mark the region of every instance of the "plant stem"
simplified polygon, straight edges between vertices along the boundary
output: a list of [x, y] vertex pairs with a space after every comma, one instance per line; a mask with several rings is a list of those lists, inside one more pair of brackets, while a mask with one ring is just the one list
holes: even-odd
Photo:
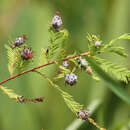
[[[48, 63], [35, 67], [32, 68], [22, 72], [14, 75], [2, 81], [0, 81], [0, 85], [10, 80], [15, 79], [15, 78], [25, 74], [29, 72], [31, 72], [38, 69], [42, 68], [49, 65], [57, 63], [59, 60], [55, 60], [51, 62], [48, 62]], [[64, 60], [62, 61], [71, 59], [81, 56], [88, 56], [91, 54], [89, 52], [85, 52], [85, 53], [78, 54], [73, 56], [69, 56], [61, 60]]]

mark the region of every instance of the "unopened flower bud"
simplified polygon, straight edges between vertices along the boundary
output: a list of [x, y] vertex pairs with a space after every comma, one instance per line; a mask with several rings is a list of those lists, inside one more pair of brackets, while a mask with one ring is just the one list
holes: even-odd
[[52, 25], [53, 27], [56, 31], [60, 31], [59, 30], [62, 25], [62, 19], [60, 15], [58, 14], [60, 13], [55, 13], [57, 14], [53, 17], [52, 21]]
[[78, 116], [83, 120], [86, 120], [88, 118], [88, 114], [87, 110], [81, 109], [83, 110], [79, 110], [78, 112]]
[[33, 58], [33, 53], [31, 49], [29, 48], [24, 48], [24, 49], [21, 53], [21, 57], [26, 60]]
[[13, 43], [12, 48], [18, 47], [19, 46], [25, 43], [26, 37], [26, 35], [22, 35], [24, 36], [20, 36], [16, 37], [15, 41], [14, 39], [14, 45]]
[[96, 41], [95, 44], [95, 46], [100, 46], [101, 45], [101, 41]]
[[82, 59], [81, 55], [80, 57], [77, 58], [78, 65], [79, 64], [80, 64]]
[[63, 67], [68, 67], [69, 63], [68, 61], [63, 61], [62, 64]]
[[82, 69], [86, 69], [87, 65], [88, 67], [88, 61], [87, 63], [86, 59], [82, 59], [82, 57], [78, 57], [80, 58], [77, 58], [77, 60], [80, 65]]
[[48, 47], [45, 51], [45, 53], [47, 56], [49, 52], [49, 48]]
[[66, 83], [72, 86], [75, 84], [76, 84], [77, 80], [77, 76], [75, 74], [71, 73], [70, 74], [66, 74], [65, 77], [65, 83]]
[[92, 69], [89, 65], [86, 69], [86, 71], [88, 74], [92, 74]]

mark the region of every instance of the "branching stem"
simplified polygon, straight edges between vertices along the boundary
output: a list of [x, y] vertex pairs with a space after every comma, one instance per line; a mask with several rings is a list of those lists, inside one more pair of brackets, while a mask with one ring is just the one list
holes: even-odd
[[[59, 61], [57, 60], [53, 60], [55, 61], [49, 62], [48, 63], [35, 67], [32, 68], [22, 72], [14, 75], [2, 81], [0, 81], [0, 85], [10, 80], [15, 79], [15, 78], [25, 74], [29, 72], [31, 72], [38, 69], [42, 68], [49, 65], [54, 64]], [[88, 52], [84, 52], [86, 53], [76, 54], [78, 55], [69, 56], [61, 60], [64, 60], [62, 61], [71, 59], [81, 56], [88, 56], [91, 54]]]

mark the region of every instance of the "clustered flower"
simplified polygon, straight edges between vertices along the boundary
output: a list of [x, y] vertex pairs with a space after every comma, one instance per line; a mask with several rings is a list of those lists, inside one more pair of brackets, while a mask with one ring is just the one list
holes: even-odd
[[68, 67], [69, 63], [68, 61], [63, 61], [62, 64], [63, 67]]
[[78, 114], [78, 115], [82, 120], [86, 120], [88, 118], [88, 114], [87, 110], [81, 109], [83, 110], [79, 110], [77, 114]]
[[65, 83], [66, 83], [72, 86], [75, 84], [76, 84], [78, 78], [75, 74], [71, 73], [70, 74], [66, 74], [65, 77]]
[[16, 37], [16, 39], [15, 39], [13, 44], [12, 47], [13, 48], [17, 47], [25, 43], [26, 37], [26, 35], [21, 36]]
[[52, 24], [53, 28], [57, 31], [59, 31], [62, 25], [62, 19], [60, 15], [59, 16], [59, 12], [57, 12], [55, 16], [54, 16], [52, 20]]
[[86, 69], [87, 65], [88, 67], [88, 61], [87, 63], [86, 59], [82, 59], [82, 57], [78, 57], [77, 59], [78, 63], [78, 65], [79, 63], [82, 69]]
[[29, 48], [24, 48], [22, 52], [21, 53], [21, 57], [26, 60], [33, 58], [33, 51]]

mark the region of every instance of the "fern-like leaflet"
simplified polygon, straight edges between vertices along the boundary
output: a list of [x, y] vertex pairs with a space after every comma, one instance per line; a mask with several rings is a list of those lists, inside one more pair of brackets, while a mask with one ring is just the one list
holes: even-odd
[[17, 47], [13, 49], [12, 47], [11, 49], [11, 46], [5, 44], [5, 48], [7, 49], [8, 61], [8, 69], [10, 73], [11, 76], [16, 70], [18, 73], [19, 73], [23, 71], [27, 66], [30, 62], [31, 64], [33, 60], [32, 59], [26, 60], [24, 60], [21, 56], [21, 52], [24, 48], [26, 46], [23, 46]]
[[60, 94], [63, 98], [66, 104], [72, 112], [76, 114], [77, 116], [77, 112], [82, 109], [83, 109], [83, 105], [81, 105], [73, 99], [73, 97], [69, 94], [61, 89], [61, 87], [60, 87], [51, 80], [45, 75], [39, 71], [34, 71], [37, 72], [39, 74], [49, 82], [51, 86], [52, 86], [57, 89], [60, 93]]
[[68, 39], [68, 31], [65, 29], [59, 31], [55, 31], [51, 26], [49, 29], [50, 36], [49, 43], [50, 43], [47, 49], [48, 50], [42, 49], [42, 51], [40, 57], [40, 62], [41, 64], [46, 63], [46, 61], [54, 60], [55, 59], [59, 59], [65, 57], [65, 50], [63, 46], [65, 41]]
[[118, 65], [114, 64], [111, 62], [110, 62], [107, 60], [94, 56], [93, 58], [98, 62], [96, 63], [98, 63], [101, 65], [102, 69], [103, 69], [107, 72], [109, 72], [114, 75], [117, 79], [125, 82], [128, 83], [129, 80], [130, 82], [130, 71], [125, 68]]
[[19, 96], [20, 97], [22, 96], [15, 93], [14, 92], [12, 89], [8, 89], [7, 87], [4, 87], [0, 85], [0, 89], [7, 95], [9, 96], [9, 98], [13, 99], [18, 100]]
[[106, 44], [102, 50], [104, 52], [112, 52], [124, 57], [125, 57], [129, 56], [125, 53], [125, 49], [122, 47], [115, 45], [117, 41], [118, 42], [120, 40], [126, 39], [130, 39], [130, 34], [124, 34], [115, 39], [110, 41], [108, 44]]

